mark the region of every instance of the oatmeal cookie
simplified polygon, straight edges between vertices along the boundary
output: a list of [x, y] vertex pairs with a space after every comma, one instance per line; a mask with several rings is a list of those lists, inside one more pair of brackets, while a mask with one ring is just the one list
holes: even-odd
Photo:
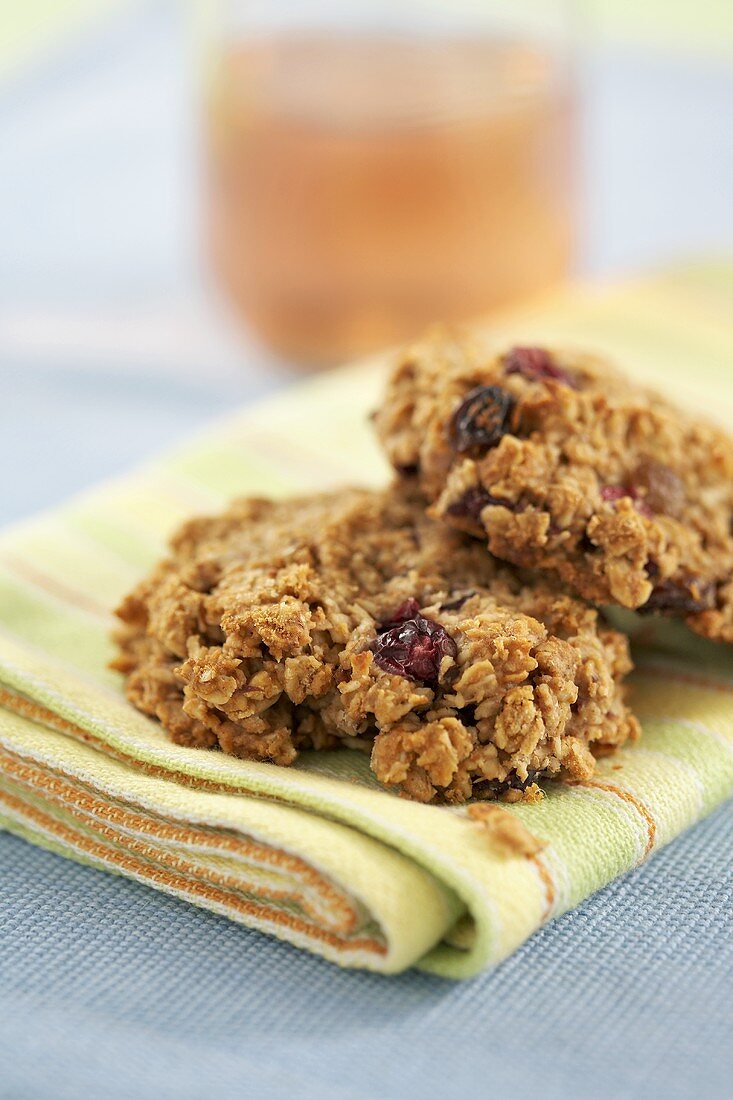
[[493, 554], [518, 566], [536, 569], [567, 585], [590, 601], [682, 616], [699, 634], [733, 643], [733, 442], [715, 426], [677, 409], [590, 355], [517, 346], [496, 357], [468, 340], [437, 329], [400, 356], [376, 419], [377, 432], [396, 470], [416, 476], [436, 518], [486, 540]]
[[594, 771], [594, 754], [609, 751], [639, 731], [625, 704], [623, 679], [630, 667], [626, 638], [603, 626], [594, 610], [543, 582], [529, 587], [475, 541], [427, 518], [422, 500], [400, 485], [384, 492], [349, 490], [279, 502], [240, 499], [221, 516], [189, 521], [173, 539], [170, 557], [121, 604], [118, 669], [126, 674], [129, 700], [158, 719], [178, 743], [219, 749], [246, 758], [292, 764], [299, 750], [347, 746], [367, 749], [378, 780], [419, 801], [462, 802], [471, 797], [536, 798], [538, 778], [561, 774], [583, 779]]

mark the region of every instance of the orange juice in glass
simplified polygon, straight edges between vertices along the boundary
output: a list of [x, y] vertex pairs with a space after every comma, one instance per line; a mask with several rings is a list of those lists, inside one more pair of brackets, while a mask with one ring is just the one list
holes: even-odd
[[[208, 248], [216, 275], [248, 327], [271, 348], [294, 361], [328, 363], [409, 337], [430, 321], [463, 319], [552, 285], [566, 274], [572, 257], [574, 197], [573, 87], [563, 34], [539, 34], [521, 22], [491, 21], [491, 0], [458, 19], [450, 4], [408, 4], [411, 21], [404, 26], [383, 12], [383, 19], [327, 18], [273, 20], [270, 4], [255, 18], [246, 3], [225, 5], [244, 17], [227, 24], [214, 47], [207, 105], [207, 174]], [[446, 18], [420, 21], [420, 12], [428, 8]]]

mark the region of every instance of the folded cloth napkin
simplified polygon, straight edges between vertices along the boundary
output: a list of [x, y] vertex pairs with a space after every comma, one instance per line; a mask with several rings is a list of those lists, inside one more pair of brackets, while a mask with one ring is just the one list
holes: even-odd
[[[641, 742], [600, 762], [596, 778], [579, 785], [548, 784], [540, 804], [507, 806], [483, 819], [469, 809], [410, 804], [377, 787], [361, 754], [346, 750], [305, 754], [291, 770], [171, 744], [161, 729], [125, 702], [120, 678], [109, 670], [111, 608], [158, 556], [172, 527], [191, 513], [215, 510], [232, 494], [280, 494], [310, 490], [345, 481], [378, 484], [388, 476], [365, 419], [378, 400], [384, 366], [372, 363], [320, 377], [235, 416], [141, 471], [76, 499], [59, 511], [20, 525], [0, 538], [0, 826], [64, 856], [141, 881], [346, 965], [393, 973], [415, 964], [448, 977], [467, 977], [505, 957], [545, 921], [567, 910], [697, 821], [733, 792], [733, 651], [694, 639], [673, 624], [639, 628], [632, 702], [645, 728]], [[706, 269], [614, 292], [559, 295], [495, 323], [497, 340], [568, 342], [604, 349], [687, 402], [696, 400], [733, 420], [733, 330], [726, 321], [733, 271]]]

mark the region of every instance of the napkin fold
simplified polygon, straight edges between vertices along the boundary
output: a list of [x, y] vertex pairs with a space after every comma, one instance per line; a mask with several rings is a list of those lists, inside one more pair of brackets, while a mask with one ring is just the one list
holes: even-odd
[[[74, 860], [137, 880], [345, 965], [392, 973], [416, 965], [451, 978], [466, 977], [504, 958], [539, 927], [650, 855], [733, 793], [733, 651], [691, 637], [674, 624], [638, 628], [631, 702], [644, 725], [642, 741], [602, 761], [592, 781], [572, 785], [548, 784], [541, 803], [502, 807], [537, 844], [513, 846], [466, 807], [427, 806], [406, 802], [377, 786], [362, 755], [348, 750], [304, 754], [291, 770], [171, 744], [160, 727], [125, 703], [120, 677], [109, 670], [111, 608], [161, 553], [171, 528], [192, 513], [218, 510], [232, 494], [283, 495], [341, 483], [382, 484], [389, 474], [370, 435], [365, 416], [378, 400], [385, 366], [374, 361], [320, 377], [226, 420], [188, 444], [129, 476], [77, 498], [58, 511], [20, 525], [0, 536], [0, 826]], [[497, 340], [567, 342], [604, 349], [643, 377], [733, 420], [733, 329], [727, 319], [733, 286], [733, 268], [700, 269], [616, 291], [562, 293], [491, 323]]]

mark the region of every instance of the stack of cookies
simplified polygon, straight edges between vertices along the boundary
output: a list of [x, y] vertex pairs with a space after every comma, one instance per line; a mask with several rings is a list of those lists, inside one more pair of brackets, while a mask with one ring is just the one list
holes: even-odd
[[126, 674], [127, 696], [139, 709], [158, 719], [176, 742], [281, 765], [293, 764], [300, 751], [349, 747], [370, 753], [372, 770], [384, 785], [418, 801], [460, 803], [472, 798], [537, 799], [543, 778], [582, 780], [592, 776], [596, 758], [639, 736], [638, 723], [627, 707], [624, 680], [631, 667], [627, 638], [606, 624], [601, 607], [612, 605], [683, 618], [694, 631], [713, 639], [733, 642], [733, 440], [636, 385], [594, 357], [520, 346], [496, 356], [467, 339], [436, 331], [399, 355], [375, 421], [377, 434], [398, 475], [381, 493], [353, 488], [283, 501], [237, 500], [220, 516], [190, 520], [173, 538], [170, 556], [121, 604], [117, 668]]

